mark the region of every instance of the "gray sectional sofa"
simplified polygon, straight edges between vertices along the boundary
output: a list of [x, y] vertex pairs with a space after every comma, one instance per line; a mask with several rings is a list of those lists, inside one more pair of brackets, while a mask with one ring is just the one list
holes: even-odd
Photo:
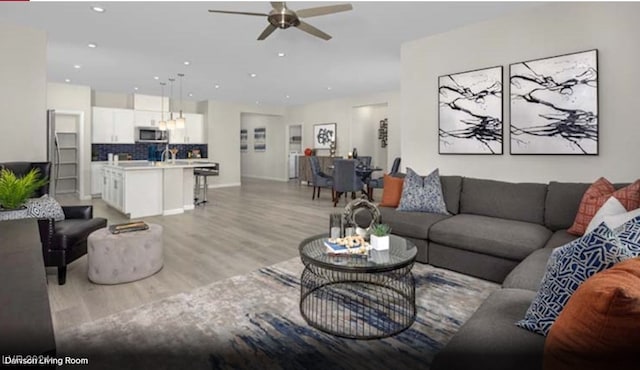
[[[545, 337], [517, 327], [513, 323], [523, 318], [538, 289], [552, 249], [576, 239], [565, 231], [572, 225], [582, 197], [590, 184], [552, 182], [548, 184], [526, 183], [512, 183], [455, 176], [440, 176], [446, 205], [450, 215], [441, 215], [413, 212], [398, 212], [394, 208], [380, 207], [382, 222], [390, 224], [393, 233], [410, 239], [419, 247], [417, 261], [501, 283], [503, 288], [491, 294], [445, 347], [436, 356], [431, 366], [432, 370], [481, 369], [541, 369]], [[366, 221], [367, 216], [358, 214], [358, 223]]]

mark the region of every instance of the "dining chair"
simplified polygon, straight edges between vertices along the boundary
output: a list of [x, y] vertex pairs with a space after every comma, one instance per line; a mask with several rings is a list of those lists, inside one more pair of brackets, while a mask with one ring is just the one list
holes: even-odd
[[[383, 180], [384, 176], [373, 179], [370, 179], [367, 184], [367, 191], [369, 199], [372, 200], [373, 198], [373, 189], [380, 188], [380, 189], [384, 187]], [[398, 173], [400, 169], [401, 157], [396, 157], [393, 162], [389, 175], [392, 175]]]
[[313, 191], [312, 200], [316, 199], [316, 191], [318, 199], [320, 195], [320, 189], [323, 187], [328, 188], [332, 188], [332, 201], [334, 197], [333, 194], [333, 182], [334, 180], [332, 176], [328, 175], [321, 170], [318, 158], [315, 156], [310, 156], [309, 158], [312, 175], [312, 179]]
[[333, 184], [334, 196], [334, 207], [336, 206], [342, 194], [345, 194], [345, 203], [346, 201], [346, 195], [350, 192], [355, 192], [363, 190], [364, 186], [364, 183], [356, 173], [356, 160], [349, 160], [341, 159], [334, 161], [334, 180]]

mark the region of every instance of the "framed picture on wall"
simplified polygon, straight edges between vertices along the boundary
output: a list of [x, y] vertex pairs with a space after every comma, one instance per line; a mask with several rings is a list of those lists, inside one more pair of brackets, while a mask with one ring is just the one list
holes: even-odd
[[240, 148], [241, 152], [246, 152], [248, 148], [248, 143], [247, 145], [248, 139], [248, 133], [246, 129], [241, 129], [240, 132]]
[[598, 104], [598, 79], [597, 50], [581, 52], [511, 64], [510, 71], [510, 154], [516, 154], [598, 155], [599, 139]]
[[438, 111], [439, 131], [439, 154], [503, 154], [503, 99], [502, 66], [488, 68], [440, 76], [438, 82], [439, 107]]
[[314, 149], [330, 149], [332, 143], [337, 139], [336, 134], [336, 123], [327, 123], [323, 124], [314, 124]]
[[254, 151], [266, 151], [266, 128], [264, 127], [260, 127], [258, 128], [254, 128]]

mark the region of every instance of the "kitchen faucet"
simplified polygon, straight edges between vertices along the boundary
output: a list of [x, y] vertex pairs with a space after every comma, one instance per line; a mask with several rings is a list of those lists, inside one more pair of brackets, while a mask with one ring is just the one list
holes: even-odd
[[[168, 161], [169, 151], [169, 146], [167, 142], [165, 149], [162, 151], [160, 160], [161, 162]], [[165, 156], [166, 154], [166, 158]]]

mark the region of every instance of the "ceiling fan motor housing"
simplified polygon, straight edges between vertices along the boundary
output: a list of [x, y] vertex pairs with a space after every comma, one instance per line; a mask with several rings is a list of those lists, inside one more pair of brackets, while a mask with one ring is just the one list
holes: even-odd
[[268, 18], [269, 23], [281, 29], [286, 29], [292, 26], [297, 26], [301, 23], [295, 12], [286, 8], [278, 10], [274, 9], [269, 13]]

